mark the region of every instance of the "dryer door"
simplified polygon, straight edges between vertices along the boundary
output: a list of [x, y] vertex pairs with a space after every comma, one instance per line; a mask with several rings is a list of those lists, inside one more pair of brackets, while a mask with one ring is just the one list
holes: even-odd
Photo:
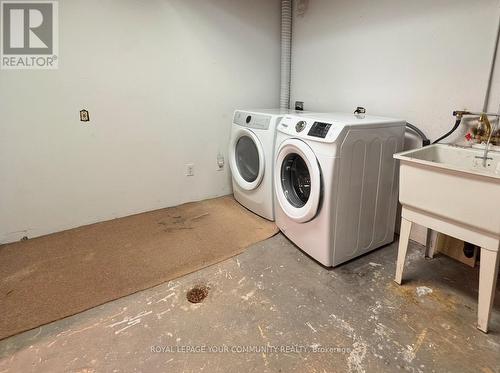
[[261, 143], [255, 134], [250, 130], [246, 128], [242, 128], [237, 130], [233, 137], [230, 147], [230, 165], [233, 177], [237, 184], [244, 190], [252, 190], [257, 188], [260, 184], [263, 178], [265, 165], [264, 152]]
[[319, 203], [321, 195], [321, 174], [318, 162], [314, 153], [310, 147], [302, 141], [297, 139], [288, 139], [281, 144], [278, 150], [275, 166], [275, 189], [278, 202], [286, 215], [291, 219], [300, 223], [304, 223], [313, 219], [316, 215], [319, 207]]

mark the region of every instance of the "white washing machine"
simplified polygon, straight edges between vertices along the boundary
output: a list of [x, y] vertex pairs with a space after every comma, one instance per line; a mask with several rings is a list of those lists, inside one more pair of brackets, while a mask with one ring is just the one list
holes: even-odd
[[241, 204], [253, 212], [269, 220], [274, 221], [274, 190], [273, 186], [274, 150], [276, 134], [276, 127], [284, 116], [291, 113], [300, 114], [294, 111], [275, 109], [262, 109], [260, 110], [236, 110], [234, 114], [229, 149], [229, 163], [232, 174], [234, 198]]
[[275, 156], [275, 172], [276, 224], [285, 235], [300, 248], [323, 265], [330, 267], [335, 266], [393, 241], [398, 198], [398, 169], [392, 155], [402, 150], [405, 130], [405, 121], [387, 118], [335, 113], [298, 116], [286, 115], [278, 125]]

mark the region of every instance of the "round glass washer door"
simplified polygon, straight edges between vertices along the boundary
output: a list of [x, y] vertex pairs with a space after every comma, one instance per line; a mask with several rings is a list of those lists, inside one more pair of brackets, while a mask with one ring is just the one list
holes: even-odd
[[265, 165], [264, 158], [264, 154], [261, 143], [255, 134], [251, 131], [247, 129], [239, 129], [233, 138], [230, 149], [230, 165], [232, 174], [235, 181], [243, 190], [252, 190], [257, 188], [260, 184], [263, 178]]
[[275, 167], [275, 185], [277, 200], [285, 214], [291, 219], [300, 223], [304, 223], [312, 220], [318, 211], [321, 191], [321, 175], [318, 163], [313, 151], [307, 144], [300, 140], [296, 139], [290, 139], [283, 142], [279, 148], [277, 155]]

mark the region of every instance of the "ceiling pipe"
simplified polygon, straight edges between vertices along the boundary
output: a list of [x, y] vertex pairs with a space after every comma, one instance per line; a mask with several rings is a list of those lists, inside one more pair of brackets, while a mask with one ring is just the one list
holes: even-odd
[[290, 97], [291, 75], [291, 55], [292, 33], [292, 0], [282, 0], [281, 19], [281, 68], [280, 91], [280, 109], [290, 109]]
[[500, 17], [499, 15], [496, 37], [493, 52], [493, 57], [491, 62], [488, 80], [483, 106], [483, 112], [487, 112], [489, 104], [489, 102], [491, 91], [492, 84], [495, 71], [495, 67], [496, 63], [498, 50], [500, 35]]

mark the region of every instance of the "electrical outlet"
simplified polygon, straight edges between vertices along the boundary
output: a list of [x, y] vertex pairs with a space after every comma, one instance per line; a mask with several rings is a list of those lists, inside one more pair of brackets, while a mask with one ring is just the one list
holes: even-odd
[[224, 169], [225, 163], [224, 155], [220, 152], [219, 152], [217, 156], [217, 163], [218, 167], [217, 171], [222, 171]]
[[186, 164], [186, 176], [194, 176], [194, 164]]
[[80, 111], [80, 120], [83, 122], [89, 122], [90, 119], [88, 110], [84, 109]]

